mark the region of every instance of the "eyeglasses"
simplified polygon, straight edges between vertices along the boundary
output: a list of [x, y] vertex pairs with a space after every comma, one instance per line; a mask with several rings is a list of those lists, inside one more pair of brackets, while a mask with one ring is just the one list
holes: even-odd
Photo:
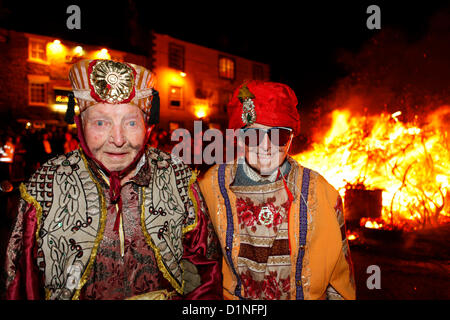
[[244, 128], [240, 130], [244, 134], [240, 134], [243, 139], [245, 144], [249, 147], [255, 147], [260, 145], [264, 138], [267, 133], [268, 137], [273, 145], [282, 147], [286, 145], [291, 139], [293, 135], [293, 129], [284, 127], [273, 127], [268, 129], [258, 128]]

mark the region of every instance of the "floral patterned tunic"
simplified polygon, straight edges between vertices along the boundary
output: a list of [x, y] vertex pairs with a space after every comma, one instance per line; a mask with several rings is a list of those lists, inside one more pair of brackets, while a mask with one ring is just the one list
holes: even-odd
[[[290, 256], [288, 234], [288, 216], [290, 201], [284, 187], [283, 181], [279, 180], [256, 186], [234, 185], [230, 186], [230, 190], [236, 195], [236, 209], [240, 231], [241, 241], [237, 267], [244, 291], [243, 298], [271, 300], [282, 300], [290, 298]], [[238, 169], [237, 176], [242, 171]]]

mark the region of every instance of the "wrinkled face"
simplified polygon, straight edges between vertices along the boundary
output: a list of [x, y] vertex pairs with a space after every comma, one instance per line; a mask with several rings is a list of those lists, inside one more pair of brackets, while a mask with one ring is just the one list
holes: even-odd
[[142, 111], [136, 106], [128, 104], [105, 104], [101, 103], [90, 107], [82, 113], [82, 119], [84, 132], [86, 143], [93, 155], [98, 160], [110, 171], [119, 171], [124, 169], [130, 165], [142, 147], [144, 143], [146, 132], [146, 128]]
[[[261, 175], [269, 175], [283, 164], [287, 156], [292, 140], [292, 136], [287, 139], [288, 143], [279, 146], [271, 141], [268, 134], [260, 133], [259, 144], [255, 146], [250, 146], [239, 139], [240, 146], [244, 148], [246, 162]], [[270, 129], [271, 127], [255, 123], [247, 127], [248, 128]], [[280, 132], [280, 141], [283, 140]]]

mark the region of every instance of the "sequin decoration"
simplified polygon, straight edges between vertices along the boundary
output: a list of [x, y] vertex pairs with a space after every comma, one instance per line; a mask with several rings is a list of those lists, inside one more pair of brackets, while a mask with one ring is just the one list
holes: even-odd
[[242, 122], [247, 125], [251, 125], [252, 124], [256, 121], [256, 117], [255, 106], [253, 100], [255, 97], [253, 94], [248, 88], [246, 84], [244, 84], [240, 89], [238, 95], [239, 100], [242, 102], [243, 106], [242, 118]]
[[122, 103], [129, 99], [131, 94], [133, 93], [134, 84], [135, 80], [134, 71], [129, 65], [111, 60], [98, 60], [93, 66], [92, 71], [90, 74], [90, 80], [96, 95], [103, 101], [109, 103]]
[[247, 125], [249, 125], [253, 124], [256, 120], [256, 116], [255, 107], [253, 102], [252, 99], [246, 98], [243, 103], [242, 122]]
[[267, 206], [263, 206], [265, 207], [262, 207], [259, 213], [258, 218], [261, 224], [266, 225], [270, 225], [272, 224], [274, 219], [274, 215], [272, 211]]

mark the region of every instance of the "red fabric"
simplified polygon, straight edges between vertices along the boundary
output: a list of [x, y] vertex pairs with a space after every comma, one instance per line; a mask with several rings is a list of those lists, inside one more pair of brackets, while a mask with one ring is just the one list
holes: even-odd
[[[211, 260], [207, 259], [208, 236], [209, 234], [207, 226], [209, 222], [206, 213], [200, 215], [198, 211], [197, 216], [198, 216], [197, 227], [186, 234], [183, 243], [184, 252], [183, 254], [183, 258], [194, 264], [197, 268], [201, 277], [201, 285], [193, 291], [182, 298], [186, 300], [223, 300], [223, 294], [221, 266], [218, 260]], [[200, 200], [196, 190], [191, 186], [193, 192], [197, 202], [200, 203]]]
[[23, 299], [32, 300], [44, 299], [44, 295], [41, 288], [43, 288], [39, 271], [36, 264], [37, 251], [35, 234], [37, 226], [36, 209], [30, 204], [23, 218], [23, 254], [21, 255], [17, 264], [18, 268], [14, 279], [7, 289], [6, 296], [6, 300], [19, 300]]
[[247, 82], [236, 89], [228, 105], [229, 128], [234, 129], [242, 128], [246, 125], [242, 120], [243, 105], [238, 96], [240, 88], [245, 84], [251, 93], [256, 97], [252, 99], [255, 106], [256, 118], [256, 123], [268, 126], [275, 127], [279, 126], [292, 128], [295, 136], [300, 133], [300, 117], [297, 108], [298, 100], [293, 90], [285, 84], [265, 81], [259, 81], [255, 80]]

